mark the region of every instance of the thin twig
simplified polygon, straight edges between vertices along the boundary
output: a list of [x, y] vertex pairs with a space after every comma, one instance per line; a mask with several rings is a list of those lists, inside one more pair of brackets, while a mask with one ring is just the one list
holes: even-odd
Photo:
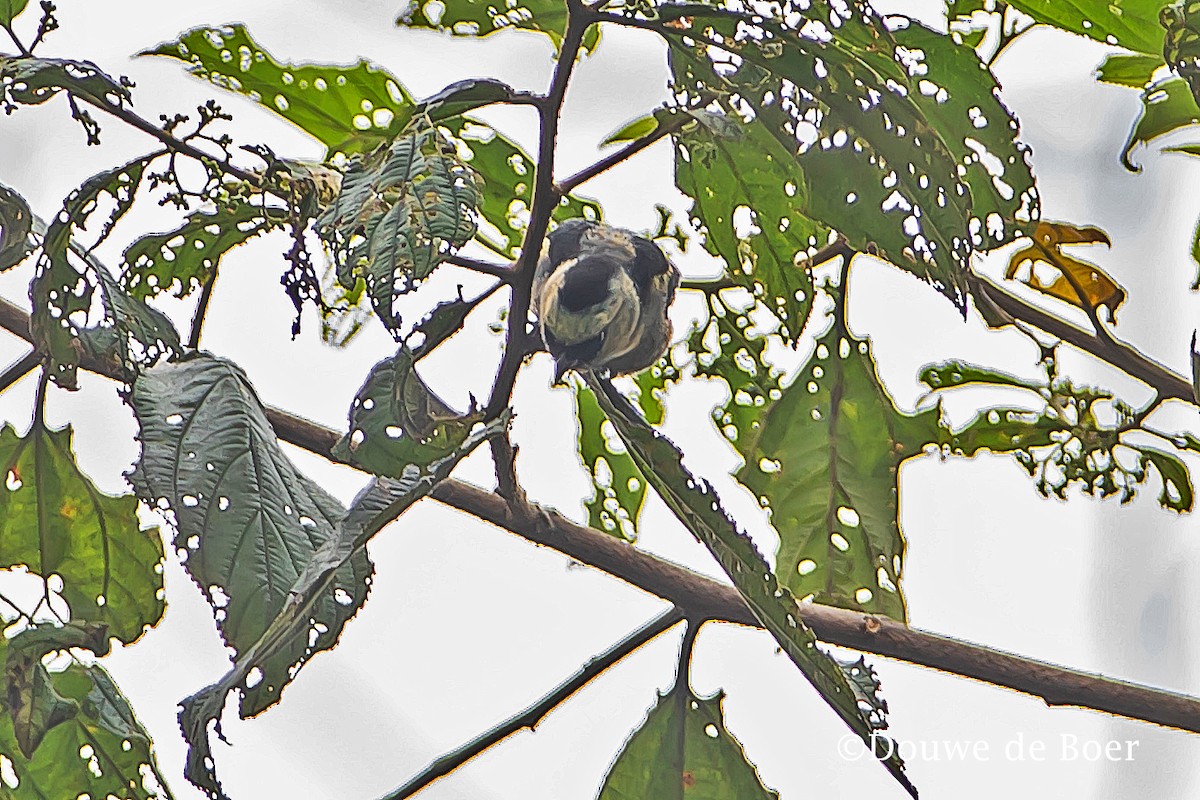
[[680, 609], [671, 609], [651, 621], [603, 653], [596, 656], [583, 665], [577, 673], [524, 710], [471, 741], [439, 758], [402, 786], [385, 796], [382, 800], [405, 800], [439, 779], [447, 775], [501, 741], [525, 728], [534, 729], [544, 717], [613, 665], [680, 622], [686, 617]]
[[218, 267], [214, 265], [202, 286], [201, 292], [192, 318], [187, 345], [189, 349], [198, 350], [203, 326], [207, 313], [213, 290], [218, 274]]
[[975, 274], [968, 277], [974, 294], [981, 293], [1009, 316], [1027, 323], [1090, 354], [1140, 380], [1159, 392], [1165, 399], [1178, 399], [1195, 404], [1191, 382], [1182, 376], [1118, 340], [1116, 347], [1112, 347], [1092, 333], [1082, 329], [1010, 293], [984, 277]]
[[41, 362], [41, 355], [34, 349], [0, 373], [0, 393], [3, 392], [30, 372]]
[[617, 165], [681, 128], [688, 122], [689, 118], [683, 115], [679, 115], [664, 122], [660, 122], [654, 131], [630, 143], [620, 150], [602, 159], [558, 183], [554, 188], [555, 193], [560, 197], [567, 195], [579, 186]]
[[257, 187], [262, 187], [263, 183], [261, 176], [234, 165], [230, 162], [205, 152], [186, 142], [173, 136], [129, 109], [119, 105], [105, 102], [99, 102], [90, 98], [79, 97], [90, 105], [111, 115], [158, 140], [168, 149], [214, 165], [224, 172]]
[[512, 281], [513, 271], [512, 265], [496, 264], [455, 254], [444, 257], [444, 262], [491, 276], [497, 277], [506, 282]]
[[512, 283], [513, 288], [508, 321], [505, 352], [485, 412], [490, 418], [509, 405], [517, 373], [528, 351], [528, 321], [533, 276], [553, 210], [558, 204], [553, 177], [560, 111], [576, 58], [582, 44], [583, 34], [595, 15], [577, 0], [567, 0], [568, 20], [550, 87], [538, 109], [540, 125], [537, 161], [529, 219]]

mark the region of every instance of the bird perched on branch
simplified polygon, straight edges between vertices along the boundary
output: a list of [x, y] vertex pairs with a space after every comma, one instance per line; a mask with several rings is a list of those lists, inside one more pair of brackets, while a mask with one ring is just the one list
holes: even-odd
[[680, 272], [651, 240], [628, 231], [580, 219], [568, 220], [548, 235], [534, 280], [532, 304], [544, 344], [556, 361], [556, 384], [568, 369], [588, 368], [617, 375], [640, 371], [657, 361], [665, 353], [673, 331], [667, 313], [680, 279]]

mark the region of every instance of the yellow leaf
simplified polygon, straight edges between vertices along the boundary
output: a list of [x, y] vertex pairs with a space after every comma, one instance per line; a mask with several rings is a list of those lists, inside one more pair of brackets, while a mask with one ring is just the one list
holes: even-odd
[[1079, 227], [1064, 223], [1042, 221], [1037, 226], [1030, 244], [1013, 252], [1004, 276], [1009, 279], [1016, 279], [1037, 290], [1087, 311], [1103, 307], [1108, 308], [1110, 320], [1115, 321], [1115, 312], [1127, 297], [1124, 289], [1098, 266], [1066, 254], [1061, 249], [1063, 245], [1103, 243], [1111, 246], [1111, 241], [1104, 231], [1095, 227]]

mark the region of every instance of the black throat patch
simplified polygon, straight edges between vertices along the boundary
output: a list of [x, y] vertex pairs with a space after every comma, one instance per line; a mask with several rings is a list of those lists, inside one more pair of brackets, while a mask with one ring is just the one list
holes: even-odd
[[587, 256], [568, 268], [558, 293], [559, 305], [568, 312], [578, 312], [601, 303], [606, 299], [609, 293], [609, 283], [615, 272], [621, 268], [614, 260], [601, 256]]

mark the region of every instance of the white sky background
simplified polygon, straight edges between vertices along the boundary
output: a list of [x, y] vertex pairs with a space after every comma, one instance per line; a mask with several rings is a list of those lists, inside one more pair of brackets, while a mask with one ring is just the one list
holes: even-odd
[[[374, 798], [404, 781], [432, 759], [517, 711], [660, 610], [662, 604], [633, 588], [428, 501], [378, 536], [370, 550], [378, 569], [371, 597], [333, 652], [319, 654], [263, 717], [241, 723], [231, 705], [224, 728], [234, 746], [214, 745], [219, 773], [234, 800]], [[1130, 507], [1074, 495], [1069, 503], [1042, 500], [1013, 461], [991, 457], [943, 462], [929, 456], [904, 467], [901, 512], [910, 547], [905, 579], [912, 625], [1057, 663], [1200, 694], [1195, 662], [1197, 523], [1157, 509], [1153, 484]], [[1065, 34], [1034, 31], [1004, 56], [997, 69], [1033, 153], [1046, 217], [1103, 226], [1116, 242], [1111, 252], [1087, 252], [1130, 290], [1118, 332], [1148, 353], [1184, 373], [1196, 305], [1187, 248], [1200, 202], [1192, 191], [1200, 165], [1182, 156], [1139, 151], [1145, 172], [1130, 175], [1116, 158], [1137, 109], [1136, 92], [1096, 84], [1090, 75], [1106, 48]], [[925, 798], [992, 797], [1184, 798], [1196, 795], [1200, 738], [1082, 711], [1047, 708], [1036, 698], [873, 657], [882, 679], [895, 737], [907, 742], [985, 742], [989, 758], [955, 762], [910, 760], [909, 773]], [[186, 75], [176, 61], [127, 58], [194, 25], [241, 21], [279, 59], [348, 62], [362, 55], [392, 70], [418, 98], [462, 77], [495, 76], [521, 89], [544, 90], [552, 63], [545, 38], [511, 33], [475, 43], [393, 28], [395, 2], [210, 2], [204, 5], [64, 0], [45, 54], [85, 58], [136, 79], [135, 107], [146, 117], [189, 110], [216, 91]], [[709, 624], [698, 642], [692, 683], [702, 694], [725, 688], [727, 720], [767, 784], [787, 798], [904, 797], [881, 766], [846, 762], [836, 747], [847, 731], [763, 632]], [[224, 262], [202, 344], [244, 366], [264, 400], [342, 430], [350, 400], [371, 365], [395, 349], [376, 324], [343, 353], [321, 347], [310, 308], [299, 340], [290, 340], [291, 305], [279, 286], [281, 239], [268, 239], [235, 251]], [[678, 633], [648, 645], [550, 716], [533, 735], [523, 732], [424, 792], [428, 798], [593, 798], [611, 758], [673, 675]], [[864, 263], [854, 271], [851, 323], [858, 334], [871, 334], [883, 377], [902, 407], [914, 406], [919, 365], [955, 357], [1031, 375], [1036, 354], [1022, 336], [963, 321], [933, 290], [891, 268]], [[105, 660], [151, 733], [176, 798], [200, 797], [181, 777], [183, 747], [175, 723], [175, 702], [220, 676], [228, 662], [199, 594], [172, 558], [166, 619], [139, 643]], [[607, 30], [599, 52], [579, 65], [565, 107], [558, 174], [567, 175], [595, 160], [597, 140], [665, 98], [665, 51], [650, 34]], [[89, 149], [58, 101], [0, 120], [0, 182], [20, 190], [44, 218], [86, 177], [151, 144], [103, 117], [104, 147]], [[514, 431], [523, 453], [519, 466], [532, 496], [580, 520], [587, 484], [574, 456], [569, 392], [547, 390], [550, 371], [543, 357], [521, 375]], [[52, 392], [49, 419], [73, 421], [81, 466], [104, 488], [117, 492], [137, 453], [131, 416], [108, 381], [82, 375], [82, 392]], [[725, 477], [738, 461], [706, 419], [722, 390], [699, 384], [671, 392], [667, 429], [769, 551], [774, 542], [751, 497]], [[664, 143], [584, 187], [603, 201], [610, 222], [643, 230], [655, 225], [654, 202], [686, 207], [672, 186], [669, 145]], [[501, 339], [479, 332], [448, 344], [423, 373], [459, 408], [490, 385]], [[320, 146], [247, 101], [220, 95], [240, 142], [266, 141], [283, 156], [319, 158]], [[643, 515], [641, 546], [712, 575], [718, 567], [653, 497]], [[1084, 741], [1139, 740], [1134, 762], [1108, 765], [1061, 759], [1062, 734]], [[363, 475], [289, 448], [302, 468], [346, 502], [362, 484]], [[1145, 388], [1063, 350], [1063, 366], [1144, 403]], [[0, 417], [25, 427], [34, 381], [27, 379], [0, 399]], [[487, 114], [501, 128], [532, 146], [533, 115], [525, 108]], [[421, 298], [486, 285], [479, 277], [445, 268]], [[1019, 737], [1048, 743], [1044, 763], [1005, 758], [1006, 745]], [[150, 209], [128, 218], [124, 236], [172, 225], [166, 212]], [[24, 299], [28, 268], [0, 277], [0, 295]], [[1159, 426], [1198, 424], [1192, 408], [1168, 403]], [[460, 469], [461, 476], [490, 486], [489, 460], [476, 456]], [[20, 357], [26, 345], [0, 337], [0, 366]], [[690, 275], [712, 270], [704, 257], [691, 253], [680, 261]], [[191, 300], [168, 308], [185, 330]], [[481, 331], [499, 308], [495, 302], [473, 318]], [[677, 331], [683, 332], [690, 306], [675, 308]]]

